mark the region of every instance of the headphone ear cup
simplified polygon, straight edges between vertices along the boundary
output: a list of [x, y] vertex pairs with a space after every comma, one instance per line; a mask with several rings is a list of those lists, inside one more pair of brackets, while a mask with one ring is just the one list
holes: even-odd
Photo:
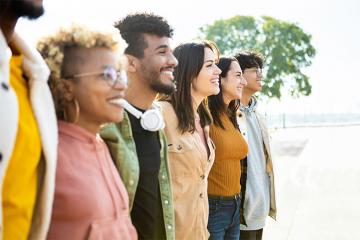
[[145, 130], [152, 131], [157, 131], [163, 128], [164, 128], [165, 124], [161, 113], [158, 109], [150, 109], [143, 113], [143, 114], [140, 121], [141, 125]]

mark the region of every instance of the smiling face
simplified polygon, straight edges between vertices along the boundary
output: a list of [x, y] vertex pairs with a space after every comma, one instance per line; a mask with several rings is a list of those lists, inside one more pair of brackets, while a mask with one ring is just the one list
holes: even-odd
[[[74, 98], [79, 103], [80, 113], [78, 121], [79, 125], [86, 125], [95, 127], [110, 122], [118, 122], [122, 120], [123, 116], [123, 109], [120, 105], [117, 100], [124, 98], [125, 94], [126, 84], [122, 81], [117, 81], [112, 87], [108, 78], [106, 78], [101, 74], [105, 69], [112, 68], [118, 69], [119, 62], [115, 53], [110, 49], [101, 47], [92, 48], [90, 49], [82, 48], [70, 50], [73, 52], [68, 57], [76, 57], [75, 64], [68, 66], [74, 69], [65, 71], [72, 75], [82, 74], [83, 76], [74, 78], [70, 81], [65, 80], [66, 85], [68, 90], [67, 99], [70, 103]], [[75, 114], [74, 104], [69, 103], [66, 110], [69, 114], [71, 119], [75, 118], [74, 114]], [[88, 73], [99, 73], [97, 74], [86, 74]]]
[[228, 72], [227, 73], [226, 77], [222, 78], [221, 81], [222, 91], [224, 103], [227, 105], [233, 100], [241, 98], [243, 89], [247, 84], [243, 76], [242, 71], [238, 62], [236, 61], [232, 61]]
[[219, 93], [220, 89], [219, 88], [219, 75], [221, 71], [216, 65], [216, 58], [214, 53], [210, 48], [206, 47], [204, 49], [204, 62], [202, 67], [198, 75], [193, 81], [192, 86], [192, 90], [191, 88], [192, 94], [190, 95], [195, 95], [204, 98], [211, 95], [215, 95]]
[[154, 92], [158, 93], [162, 93], [169, 94], [173, 92], [175, 88], [173, 72], [178, 63], [177, 59], [174, 56], [170, 47], [170, 39], [167, 37], [161, 37], [154, 35], [144, 34], [144, 39], [148, 46], [144, 50], [144, 57], [138, 60], [139, 62], [137, 71], [143, 81], [143, 83], [149, 86]]
[[258, 92], [262, 90], [262, 79], [263, 77], [261, 71], [262, 70], [257, 67], [253, 67], [251, 68], [247, 68], [243, 71], [243, 75], [246, 81], [247, 81], [247, 85], [245, 88], [246, 91], [251, 93], [252, 94]]

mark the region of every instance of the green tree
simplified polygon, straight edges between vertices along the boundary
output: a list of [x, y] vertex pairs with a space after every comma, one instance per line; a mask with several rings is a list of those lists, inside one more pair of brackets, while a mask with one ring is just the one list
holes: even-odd
[[216, 42], [221, 52], [226, 55], [233, 54], [241, 50], [255, 50], [261, 53], [265, 56], [265, 70], [264, 84], [262, 93], [269, 97], [281, 98], [281, 93], [283, 88], [289, 91], [292, 96], [310, 95], [311, 91], [311, 85], [309, 81], [309, 77], [302, 72], [305, 67], [310, 66], [315, 55], [316, 51], [311, 42], [311, 35], [306, 33], [296, 24], [278, 20], [272, 17], [264, 16], [258, 19], [251, 16], [235, 16], [228, 19], [217, 20], [212, 24], [204, 26], [200, 28], [200, 37]]

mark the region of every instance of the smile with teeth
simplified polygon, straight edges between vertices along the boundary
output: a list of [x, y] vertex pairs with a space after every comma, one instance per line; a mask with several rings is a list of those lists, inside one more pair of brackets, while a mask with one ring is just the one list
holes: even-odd
[[219, 79], [212, 79], [211, 82], [213, 84], [219, 85]]
[[122, 108], [122, 104], [123, 98], [115, 98], [108, 101], [108, 102]]

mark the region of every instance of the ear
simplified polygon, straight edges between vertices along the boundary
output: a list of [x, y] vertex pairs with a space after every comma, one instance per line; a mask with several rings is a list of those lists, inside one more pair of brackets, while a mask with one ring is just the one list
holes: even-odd
[[64, 99], [69, 102], [73, 101], [73, 100], [75, 96], [75, 83], [71, 81], [67, 80], [61, 79], [59, 84], [58, 87], [59, 90], [63, 96]]
[[139, 59], [131, 55], [127, 54], [126, 55], [126, 56], [128, 60], [128, 72], [134, 73], [135, 72], [136, 72], [140, 64]]

